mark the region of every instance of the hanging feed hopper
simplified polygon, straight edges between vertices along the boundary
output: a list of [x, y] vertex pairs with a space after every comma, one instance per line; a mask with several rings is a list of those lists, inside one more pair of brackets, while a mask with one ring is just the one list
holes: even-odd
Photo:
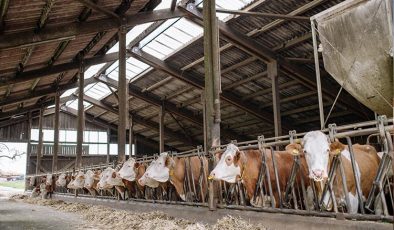
[[322, 47], [323, 60], [326, 71], [354, 97], [375, 112], [382, 115], [392, 116], [393, 112], [393, 25], [392, 0], [349, 0], [335, 6], [312, 17], [317, 25], [318, 34]]

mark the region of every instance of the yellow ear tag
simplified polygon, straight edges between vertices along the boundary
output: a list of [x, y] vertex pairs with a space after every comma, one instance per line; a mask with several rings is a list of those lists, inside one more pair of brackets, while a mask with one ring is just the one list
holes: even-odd
[[341, 151], [340, 149], [336, 149], [335, 152], [336, 155], [338, 155], [342, 152]]
[[172, 176], [174, 175], [174, 170], [172, 168], [169, 172], [169, 175]]
[[208, 180], [212, 180], [213, 178], [214, 177], [210, 175], [209, 177], [208, 175]]
[[294, 148], [292, 152], [294, 156], [295, 155], [298, 155], [299, 153], [299, 151], [295, 149]]

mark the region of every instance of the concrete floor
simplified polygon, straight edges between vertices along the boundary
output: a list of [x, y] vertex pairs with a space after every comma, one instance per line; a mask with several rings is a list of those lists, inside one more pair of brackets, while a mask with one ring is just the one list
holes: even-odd
[[53, 230], [54, 229], [65, 230], [72, 229], [74, 230], [83, 225], [85, 226], [88, 225], [80, 216], [72, 213], [67, 213], [58, 211], [48, 207], [41, 206], [28, 204], [20, 202], [9, 200], [5, 198], [0, 198], [0, 230], [24, 230], [37, 229], [44, 230], [49, 229]]

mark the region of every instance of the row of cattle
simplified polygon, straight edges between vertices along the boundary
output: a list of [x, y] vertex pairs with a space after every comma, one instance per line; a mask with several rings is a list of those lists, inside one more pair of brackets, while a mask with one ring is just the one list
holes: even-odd
[[[274, 207], [279, 207], [279, 201], [283, 198], [285, 189], [292, 174], [292, 168], [295, 154], [298, 156], [300, 168], [300, 176], [295, 179], [297, 184], [301, 179], [307, 188], [305, 195], [300, 196], [311, 208], [317, 197], [322, 200], [323, 205], [319, 209], [332, 210], [333, 202], [351, 213], [357, 213], [368, 195], [374, 182], [382, 156], [373, 146], [356, 144], [352, 146], [355, 160], [355, 169], [353, 169], [350, 152], [347, 146], [337, 141], [331, 142], [324, 133], [317, 131], [307, 132], [300, 143], [295, 143], [287, 145], [284, 151], [272, 151], [272, 149], [264, 149], [264, 161], [268, 168], [266, 177], [270, 180], [266, 182], [260, 181], [263, 158], [263, 152], [258, 149], [240, 150], [235, 144], [229, 144], [224, 151], [215, 154], [216, 167], [208, 173], [208, 160], [205, 156], [174, 157], [167, 153], [163, 153], [148, 165], [137, 161], [133, 158], [128, 159], [123, 165], [114, 169], [109, 167], [104, 170], [89, 170], [85, 173], [81, 171], [74, 175], [61, 174], [55, 179], [51, 174], [43, 178], [45, 186], [37, 186], [37, 180], [33, 179], [31, 184], [44, 189], [44, 194], [51, 194], [54, 186], [72, 189], [84, 189], [94, 196], [103, 191], [111, 193], [116, 190], [121, 197], [147, 198], [147, 189], [152, 188], [159, 188], [163, 196], [169, 195], [173, 189], [178, 199], [185, 201], [206, 201], [208, 190], [207, 183], [209, 179], [226, 182], [230, 184], [241, 183], [245, 192], [245, 199], [248, 204], [259, 206], [258, 198], [268, 197], [268, 191], [258, 183], [269, 183], [279, 186], [271, 186], [271, 192], [272, 196], [267, 199]], [[332, 160], [334, 155], [340, 156], [343, 165], [337, 169], [335, 181], [333, 185], [334, 202], [328, 193], [324, 193], [324, 185], [327, 181]], [[374, 209], [377, 214], [382, 213], [379, 198]], [[256, 189], [260, 188], [263, 196], [256, 197]], [[361, 194], [358, 194], [356, 180], [360, 183]], [[346, 188], [341, 186], [342, 180], [346, 180]], [[339, 176], [342, 169], [344, 173], [344, 177]], [[393, 176], [391, 171], [387, 176]], [[389, 198], [393, 203], [393, 197]], [[277, 165], [275, 170], [274, 163]]]

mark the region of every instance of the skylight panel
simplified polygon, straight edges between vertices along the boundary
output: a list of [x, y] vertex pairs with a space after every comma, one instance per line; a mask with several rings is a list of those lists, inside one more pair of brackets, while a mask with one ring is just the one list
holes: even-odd
[[[73, 100], [66, 103], [66, 106], [73, 109], [78, 110], [78, 99], [74, 100]], [[91, 106], [91, 104], [85, 101], [83, 102], [84, 108], [85, 109], [90, 106]]]
[[77, 87], [75, 88], [73, 88], [66, 91], [59, 97], [63, 98], [69, 96], [74, 93], [77, 89]]
[[98, 72], [105, 64], [106, 63], [101, 63], [103, 64], [94, 65], [90, 67], [85, 71], [84, 75], [84, 79], [86, 79], [90, 78]]
[[143, 48], [143, 52], [144, 51], [160, 59], [164, 59], [165, 57], [165, 55], [164, 54], [157, 51], [153, 49], [148, 46], [146, 46]]
[[109, 95], [112, 93], [110, 89], [104, 84], [100, 82], [95, 84], [91, 87], [89, 89], [85, 90], [85, 93], [86, 95], [98, 100], [100, 100]]

